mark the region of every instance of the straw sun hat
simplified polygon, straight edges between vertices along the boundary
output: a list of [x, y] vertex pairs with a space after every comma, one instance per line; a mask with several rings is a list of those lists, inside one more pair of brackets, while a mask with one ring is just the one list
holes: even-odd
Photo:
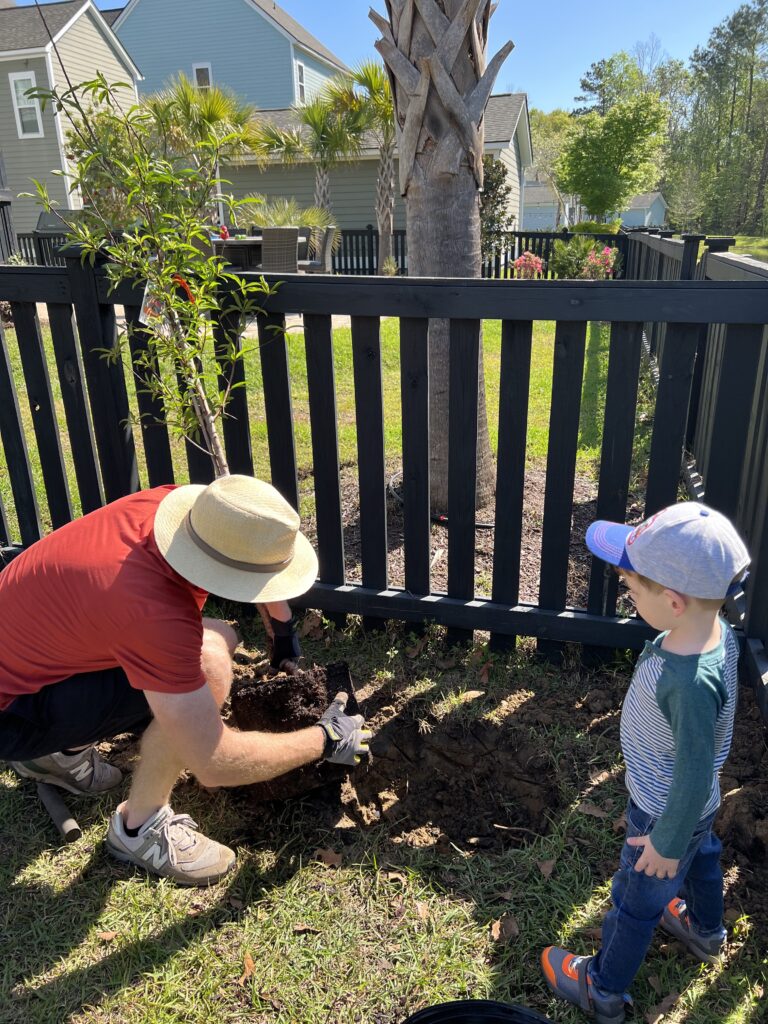
[[154, 536], [159, 549], [168, 562], [183, 578], [217, 596], [249, 603], [286, 600], [303, 594], [317, 578], [318, 560], [311, 544], [299, 531], [299, 515], [271, 485], [249, 476], [233, 475], [217, 479], [209, 485], [185, 485], [172, 490], [158, 505], [154, 525]]

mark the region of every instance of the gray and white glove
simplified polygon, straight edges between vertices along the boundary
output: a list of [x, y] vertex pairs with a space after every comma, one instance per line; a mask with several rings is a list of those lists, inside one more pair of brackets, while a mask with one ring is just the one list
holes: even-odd
[[318, 723], [327, 736], [322, 760], [337, 764], [354, 765], [359, 764], [362, 758], [369, 755], [368, 741], [373, 734], [364, 728], [365, 723], [362, 715], [347, 715], [345, 711], [348, 699], [347, 692], [339, 692], [319, 720]]

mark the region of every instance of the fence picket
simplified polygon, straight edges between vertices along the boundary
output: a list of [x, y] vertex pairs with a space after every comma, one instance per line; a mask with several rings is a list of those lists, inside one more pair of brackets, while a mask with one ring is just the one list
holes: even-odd
[[430, 556], [431, 538], [429, 468], [430, 427], [429, 422], [429, 376], [428, 323], [427, 319], [403, 318], [400, 324], [401, 396], [402, 411], [403, 481], [402, 486], [404, 533], [405, 588], [413, 594], [428, 594], [430, 590]]
[[[478, 405], [480, 320], [455, 319], [450, 321], [449, 404], [448, 541], [448, 597], [472, 600], [475, 588], [474, 567], [475, 557]], [[473, 633], [461, 630], [449, 630], [450, 643], [471, 642]]]
[[304, 319], [305, 345], [312, 448], [319, 563], [319, 580], [324, 583], [343, 584], [345, 579], [344, 552], [339, 465], [335, 378], [334, 373], [332, 324], [330, 315], [307, 315]]
[[[566, 601], [571, 522], [587, 325], [583, 322], [559, 322], [556, 328], [554, 362], [542, 536], [539, 602], [542, 607], [557, 610], [565, 608]], [[561, 646], [550, 641], [539, 641], [538, 647], [541, 653], [554, 658], [559, 656]]]
[[171, 483], [175, 481], [168, 428], [166, 424], [164, 403], [160, 397], [151, 394], [144, 382], [147, 372], [153, 374], [157, 372], [157, 358], [151, 350], [151, 336], [139, 319], [140, 307], [126, 304], [125, 311], [129, 347], [132, 361], [142, 437], [150, 487]]
[[[253, 475], [254, 469], [244, 363], [241, 357], [242, 348], [241, 316], [237, 309], [229, 305], [225, 296], [220, 296], [221, 310], [213, 322], [214, 347], [220, 368], [218, 377], [220, 390], [224, 393], [231, 387], [222, 426], [228, 465], [231, 473]], [[234, 358], [230, 359], [232, 349]]]
[[42, 536], [42, 526], [29, 458], [13, 376], [12, 366], [3, 329], [0, 324], [0, 432], [19, 525], [21, 543], [25, 546], [31, 545]]
[[280, 314], [266, 314], [260, 313], [258, 317], [258, 332], [272, 484], [295, 509], [299, 511], [298, 479], [293, 424], [292, 401], [286, 336], [285, 317]]
[[[377, 317], [353, 316], [351, 320], [358, 459], [360, 532], [362, 575], [363, 586], [385, 589], [388, 581], [385, 458], [384, 444], [380, 322]], [[365, 627], [375, 628], [378, 620], [364, 616]]]
[[[518, 604], [522, 535], [525, 467], [533, 325], [531, 321], [503, 321], [502, 327], [496, 493], [492, 596], [493, 601], [513, 605]], [[490, 644], [496, 651], [514, 646], [515, 638], [493, 633]]]
[[[596, 514], [596, 518], [623, 522], [625, 518], [630, 478], [642, 344], [642, 324], [616, 322], [612, 326], [609, 356]], [[592, 559], [587, 608], [593, 614], [615, 615], [617, 592], [617, 578], [614, 573], [605, 574], [605, 563], [597, 559]]]
[[693, 372], [693, 367], [698, 341], [698, 330], [695, 324], [668, 324], [666, 341], [659, 373], [659, 381], [648, 471], [645, 512], [647, 516], [676, 501], [681, 472], [681, 466]]

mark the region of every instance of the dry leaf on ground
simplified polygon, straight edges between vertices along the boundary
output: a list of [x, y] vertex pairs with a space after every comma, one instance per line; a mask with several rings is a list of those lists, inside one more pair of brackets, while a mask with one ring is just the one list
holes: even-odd
[[320, 934], [320, 929], [314, 927], [304, 922], [301, 922], [294, 925], [292, 929], [294, 935], [311, 934]]
[[627, 820], [626, 816], [624, 812], [622, 812], [621, 816], [613, 822], [612, 827], [614, 832], [622, 832], [626, 830], [627, 824]]
[[428, 920], [431, 916], [428, 904], [421, 901], [417, 901], [416, 906], [417, 917], [418, 916], [420, 920]]
[[647, 1012], [645, 1016], [646, 1024], [657, 1024], [665, 1015], [677, 1002], [680, 998], [679, 993], [673, 992], [664, 998], [658, 1005]]
[[519, 925], [513, 915], [507, 914], [492, 923], [490, 929], [491, 936], [494, 941], [504, 943], [509, 942], [518, 937], [520, 933]]
[[243, 972], [238, 982], [239, 985], [243, 986], [248, 979], [252, 976], [255, 966], [252, 956], [249, 952], [246, 952], [243, 960]]
[[406, 654], [409, 658], [414, 659], [420, 655], [428, 643], [428, 635], [426, 634], [420, 638], [411, 646], [406, 649]]
[[270, 1004], [275, 1011], [278, 1012], [283, 1009], [283, 1003], [271, 993], [267, 992], [259, 992], [259, 998], [263, 1001]]
[[313, 859], [326, 867], [333, 868], [340, 868], [343, 862], [343, 858], [341, 854], [331, 849], [325, 848], [318, 848], [313, 855]]
[[543, 876], [547, 879], [551, 877], [556, 863], [556, 859], [549, 859], [551, 860], [537, 861], [537, 866]]
[[323, 636], [322, 617], [317, 611], [310, 611], [304, 618], [299, 628], [299, 636], [303, 638], [308, 636], [312, 639], [319, 639]]
[[598, 818], [603, 819], [610, 817], [608, 813], [590, 801], [583, 801], [578, 805], [577, 810], [584, 814]]
[[486, 686], [489, 680], [489, 676], [492, 666], [492, 662], [487, 660], [480, 670], [479, 674], [479, 678]]
[[104, 942], [111, 942], [117, 937], [118, 933], [115, 931], [101, 931], [97, 933], [97, 938]]
[[390, 870], [382, 872], [384, 879], [389, 882], [396, 882], [404, 885], [407, 883], [407, 879], [406, 875], [398, 871]]

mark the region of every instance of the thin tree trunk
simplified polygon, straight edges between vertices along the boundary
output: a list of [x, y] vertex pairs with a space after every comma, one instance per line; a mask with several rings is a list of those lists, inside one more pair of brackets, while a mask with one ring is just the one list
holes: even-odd
[[395, 139], [381, 147], [378, 171], [376, 208], [377, 224], [379, 236], [378, 259], [378, 272], [382, 275], [385, 262], [393, 256], [394, 207], [395, 203], [394, 182], [394, 161]]
[[766, 195], [766, 186], [768, 182], [768, 134], [765, 139], [760, 172], [758, 180], [752, 214], [745, 226], [745, 233], [753, 235], [761, 234], [763, 229]]

